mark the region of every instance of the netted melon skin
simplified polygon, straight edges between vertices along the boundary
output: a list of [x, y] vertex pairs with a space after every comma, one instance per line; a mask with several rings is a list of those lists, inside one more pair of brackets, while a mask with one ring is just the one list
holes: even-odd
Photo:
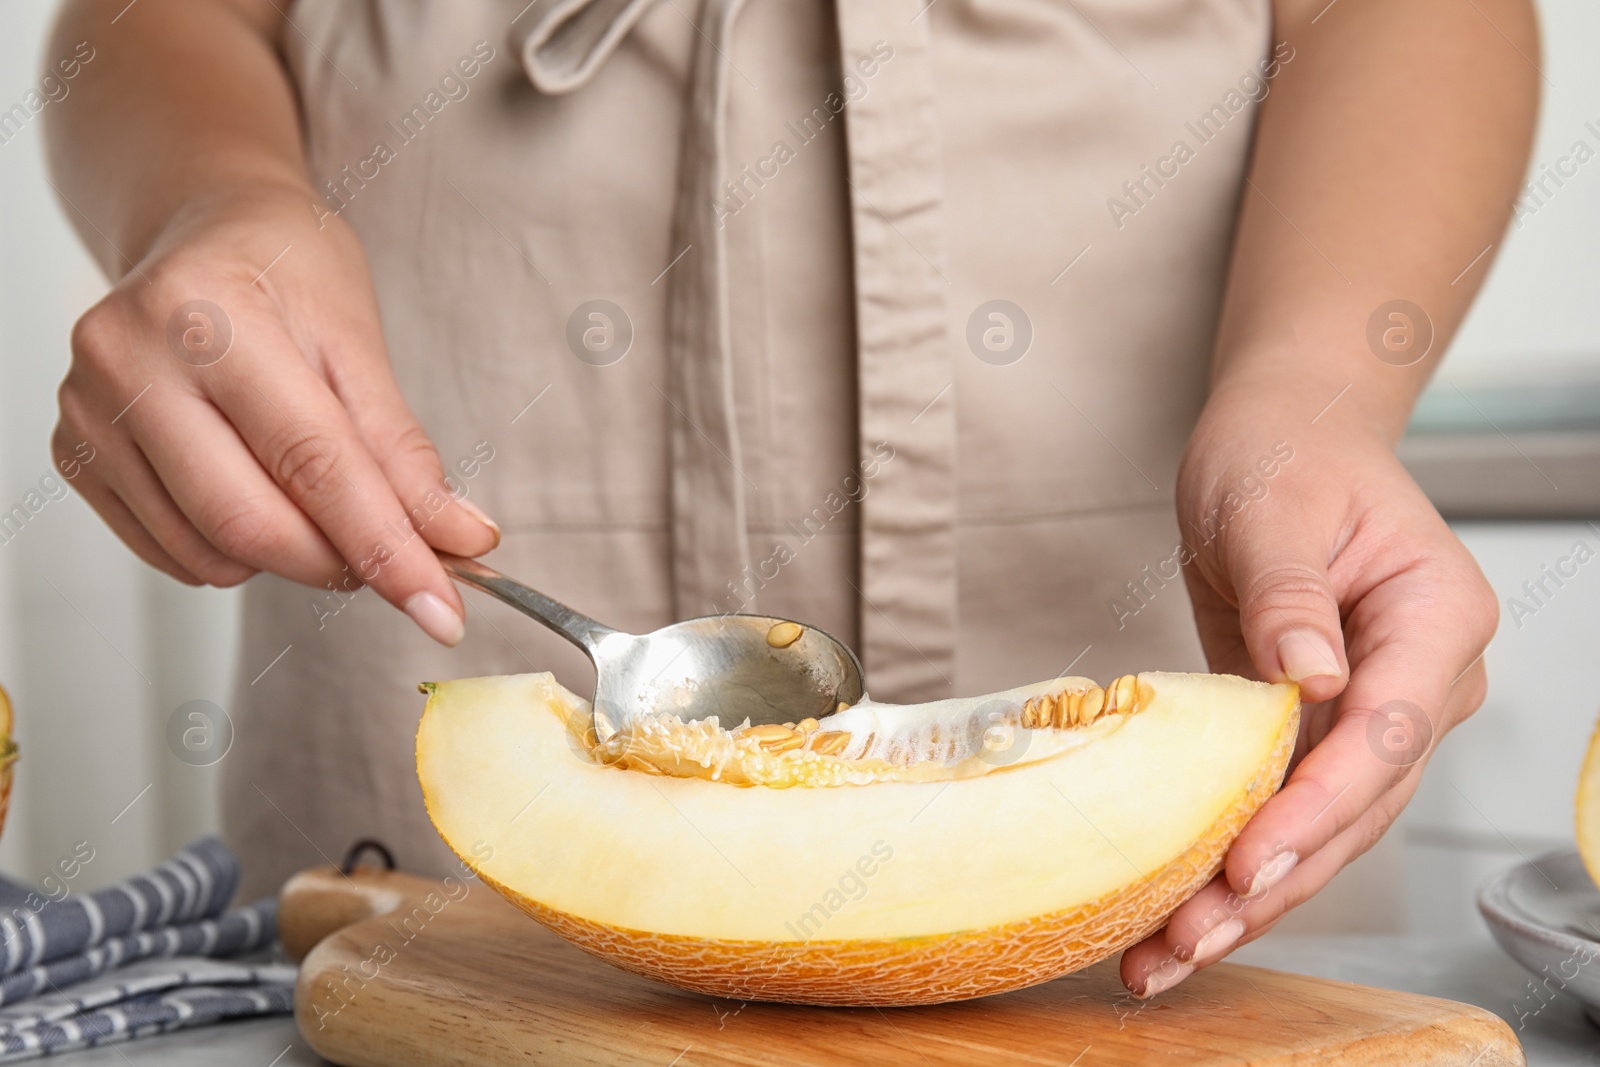
[[740, 1001], [769, 1001], [825, 1006], [913, 1006], [952, 1002], [1003, 993], [1055, 979], [1101, 961], [1157, 931], [1175, 909], [1216, 874], [1230, 845], [1251, 817], [1281, 785], [1297, 737], [1298, 710], [1288, 720], [1259, 778], [1185, 853], [1155, 873], [1080, 907], [986, 929], [915, 938], [781, 943], [693, 938], [612, 927], [550, 908], [479, 872], [478, 876], [517, 907], [577, 947], [619, 968], [697, 992]]
[[0, 758], [0, 830], [3, 830], [7, 817], [12, 789], [16, 756], [14, 752], [6, 756]]

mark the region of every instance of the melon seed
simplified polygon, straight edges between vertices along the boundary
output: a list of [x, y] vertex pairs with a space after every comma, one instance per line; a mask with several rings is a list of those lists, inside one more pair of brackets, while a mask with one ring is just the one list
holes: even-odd
[[1132, 714], [1147, 704], [1153, 697], [1153, 689], [1133, 675], [1125, 675], [1103, 689], [1097, 686], [1084, 690], [1071, 690], [1035, 696], [1026, 701], [1021, 711], [1019, 722], [1024, 729], [1065, 728], [1088, 725], [1104, 713]]
[[1107, 687], [1106, 712], [1130, 713], [1135, 710], [1137, 687], [1137, 678], [1133, 675], [1124, 675]]
[[765, 724], [748, 727], [738, 732], [737, 736], [741, 738], [749, 737], [764, 745], [770, 742], [777, 742], [792, 736], [792, 729], [779, 724]]
[[779, 754], [802, 747], [806, 740], [804, 735], [800, 733], [791, 733], [785, 738], [770, 742], [762, 742], [762, 747], [765, 751], [775, 754]]
[[806, 734], [790, 725], [765, 724], [744, 728], [735, 732], [735, 738], [739, 740], [748, 738], [754, 739], [763, 750], [770, 753], [778, 754], [801, 747], [806, 741]]
[[1096, 686], [1084, 692], [1080, 709], [1084, 721], [1091, 721], [1098, 716], [1104, 707], [1105, 691]]
[[814, 735], [810, 740], [810, 750], [823, 755], [839, 755], [849, 744], [852, 736], [846, 731], [822, 731]]
[[798, 624], [786, 621], [774, 624], [768, 631], [766, 635], [766, 640], [769, 646], [776, 648], [785, 648], [795, 643], [803, 633], [803, 628]]

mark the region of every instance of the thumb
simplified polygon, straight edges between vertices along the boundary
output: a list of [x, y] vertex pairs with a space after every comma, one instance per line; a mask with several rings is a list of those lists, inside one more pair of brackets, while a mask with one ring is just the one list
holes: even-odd
[[1239, 608], [1241, 632], [1253, 662], [1263, 679], [1298, 682], [1307, 703], [1329, 700], [1343, 690], [1349, 675], [1339, 605], [1328, 576], [1325, 548], [1308, 536], [1283, 536], [1284, 530], [1253, 529], [1233, 544], [1231, 576]]

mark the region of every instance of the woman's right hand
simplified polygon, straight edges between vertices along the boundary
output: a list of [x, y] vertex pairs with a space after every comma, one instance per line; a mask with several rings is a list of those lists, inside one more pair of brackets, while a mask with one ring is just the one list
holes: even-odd
[[264, 184], [222, 191], [184, 207], [164, 226], [144, 258], [80, 319], [72, 334], [72, 364], [59, 392], [60, 416], [52, 447], [60, 468], [119, 537], [145, 561], [187, 584], [235, 585], [259, 570], [347, 595], [364, 583], [404, 611], [433, 638], [451, 646], [463, 636], [464, 605], [431, 550], [474, 556], [494, 548], [500, 532], [475, 505], [451, 496], [436, 448], [409, 409], [391, 373], [368, 266], [356, 235], [304, 185]]

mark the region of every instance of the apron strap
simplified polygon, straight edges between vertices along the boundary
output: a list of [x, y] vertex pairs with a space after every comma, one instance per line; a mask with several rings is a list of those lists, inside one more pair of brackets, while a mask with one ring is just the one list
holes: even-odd
[[526, 74], [537, 89], [551, 95], [570, 93], [586, 84], [628, 33], [657, 0], [554, 0], [534, 21], [521, 40], [519, 51]]
[[[704, 0], [689, 78], [670, 254], [683, 260], [669, 274], [667, 289], [667, 401], [670, 405], [671, 561], [673, 612], [679, 618], [717, 613], [734, 584], [743, 586], [751, 564], [747, 530], [746, 486], [754, 487], [743, 471], [735, 410], [728, 302], [725, 232], [712, 210], [726, 165], [726, 119], [732, 28], [745, 0]], [[656, 0], [558, 0], [536, 18], [519, 45], [524, 67], [536, 88], [551, 94], [571, 92], [588, 81]]]
[[685, 258], [669, 276], [668, 334], [672, 480], [672, 563], [674, 612], [681, 618], [718, 612], [734, 584], [742, 585], [751, 571], [745, 489], [754, 485], [744, 472], [735, 411], [725, 229], [712, 210], [726, 169], [727, 103], [733, 24], [745, 0], [706, 0], [691, 69], [690, 94], [684, 126], [671, 253]]

